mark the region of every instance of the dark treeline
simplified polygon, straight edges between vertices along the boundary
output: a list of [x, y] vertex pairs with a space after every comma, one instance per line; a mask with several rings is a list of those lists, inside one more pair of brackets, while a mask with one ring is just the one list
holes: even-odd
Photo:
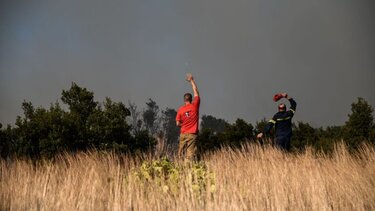
[[[155, 101], [150, 98], [146, 103], [146, 107], [141, 110], [133, 103], [129, 102], [127, 106], [121, 102], [113, 102], [109, 97], [101, 103], [95, 101], [93, 92], [72, 83], [71, 89], [62, 91], [61, 101], [69, 108], [65, 110], [56, 102], [47, 109], [42, 107], [35, 108], [31, 102], [22, 102], [23, 116], [17, 116], [15, 126], [3, 127], [0, 123], [0, 152], [2, 158], [11, 157], [49, 158], [61, 152], [70, 152], [85, 151], [90, 149], [114, 151], [120, 153], [127, 153], [136, 154], [144, 152], [152, 153], [157, 149], [157, 145], [162, 145], [163, 149], [171, 154], [177, 150], [179, 131], [175, 121], [176, 110], [169, 108], [161, 110]], [[330, 152], [336, 142], [342, 141], [348, 145], [350, 149], [355, 149], [364, 142], [375, 144], [375, 128], [372, 113], [373, 109], [362, 97], [352, 104], [352, 110], [345, 125], [322, 128], [314, 128], [307, 123], [301, 122], [294, 124], [292, 143], [293, 151], [300, 151], [309, 146], [325, 152]], [[199, 136], [198, 148], [200, 153], [204, 153], [217, 150], [224, 146], [235, 148], [246, 142], [256, 142], [262, 144], [269, 142], [255, 139], [256, 134], [263, 129], [267, 120], [258, 121], [254, 126], [242, 119], [238, 119], [232, 124], [222, 119], [209, 115], [203, 115], [201, 119], [201, 128]]]
[[[337, 142], [342, 142], [348, 146], [349, 150], [355, 150], [364, 143], [371, 144], [375, 144], [375, 129], [373, 113], [373, 108], [362, 98], [358, 98], [356, 102], [352, 103], [351, 108], [351, 114], [348, 115], [348, 119], [343, 126], [331, 126], [324, 128], [314, 128], [309, 123], [299, 122], [293, 124], [293, 134], [291, 142], [292, 150], [296, 152], [302, 151], [307, 147], [312, 147], [317, 150], [327, 153], [331, 152]], [[254, 126], [242, 119], [237, 119], [234, 124], [230, 124], [224, 120], [216, 118], [212, 116], [203, 116], [202, 119], [200, 135], [200, 150], [204, 152], [221, 148], [223, 146], [240, 147], [243, 142], [257, 142], [261, 144], [269, 144], [273, 141], [274, 128], [271, 132], [271, 136], [261, 140], [256, 140], [256, 134], [263, 130], [268, 121], [264, 119], [258, 122]]]

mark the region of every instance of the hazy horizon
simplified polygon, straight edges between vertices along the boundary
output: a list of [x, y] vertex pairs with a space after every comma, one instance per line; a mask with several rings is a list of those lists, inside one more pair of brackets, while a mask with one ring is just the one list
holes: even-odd
[[296, 99], [298, 105], [294, 122], [300, 121], [307, 122], [314, 126], [344, 125], [352, 103], [362, 96], [375, 108], [375, 13], [375, 3], [369, 0], [351, 1], [347, 0], [319, 1], [242, 1], [205, 0], [179, 1], [165, 0], [157, 1], [141, 0], [112, 1], [86, 0], [78, 1], [70, 0], [59, 2], [43, 0], [30, 1], [4, 0], [0, 5], [0, 124], [14, 124], [17, 115], [22, 115], [21, 105], [24, 100], [32, 102], [34, 106], [46, 107], [60, 99], [62, 90], [70, 89], [71, 81], [94, 92], [96, 100], [102, 102], [106, 96], [126, 104], [131, 101], [143, 108], [148, 98], [153, 98], [162, 109], [167, 107], [177, 109], [182, 105], [182, 97], [185, 92], [191, 92], [191, 87], [184, 79], [186, 72], [193, 73], [202, 97], [201, 115], [207, 114], [233, 122], [237, 117], [253, 123], [264, 118], [271, 118], [276, 111], [277, 103], [272, 102], [272, 96], [278, 92], [286, 92]]

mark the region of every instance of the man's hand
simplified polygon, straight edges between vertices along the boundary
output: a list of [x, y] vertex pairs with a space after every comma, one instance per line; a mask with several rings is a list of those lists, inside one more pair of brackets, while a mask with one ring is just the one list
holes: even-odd
[[190, 81], [194, 80], [192, 75], [193, 74], [189, 73], [187, 74], [186, 75], [186, 79], [188, 82], [192, 82]]
[[288, 98], [288, 94], [287, 93], [283, 93], [281, 94], [284, 98]]
[[193, 91], [194, 91], [194, 97], [199, 96], [199, 92], [195, 82], [192, 74], [191, 73], [187, 73], [189, 74], [186, 74], [186, 80], [191, 83]]
[[263, 137], [263, 133], [259, 133], [257, 136], [258, 140], [259, 139]]

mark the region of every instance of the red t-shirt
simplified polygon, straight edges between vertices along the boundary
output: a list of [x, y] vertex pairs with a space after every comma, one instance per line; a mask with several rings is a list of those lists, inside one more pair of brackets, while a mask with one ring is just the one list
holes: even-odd
[[178, 121], [182, 124], [180, 132], [184, 134], [194, 134], [198, 133], [199, 117], [200, 97], [196, 96], [191, 104], [185, 105], [179, 108], [178, 113], [177, 111], [176, 121]]

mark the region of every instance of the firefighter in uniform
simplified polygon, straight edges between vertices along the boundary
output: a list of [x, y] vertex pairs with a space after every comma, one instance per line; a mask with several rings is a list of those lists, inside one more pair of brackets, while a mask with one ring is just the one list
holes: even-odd
[[[292, 98], [287, 95], [287, 93], [283, 93], [278, 95], [282, 98], [286, 98], [289, 100], [290, 104], [291, 105], [289, 110], [286, 109], [286, 104], [282, 103], [278, 105], [278, 111], [273, 117], [267, 124], [264, 129], [264, 133], [262, 132], [257, 135], [257, 138], [262, 138], [264, 134], [269, 134], [269, 133], [274, 125], [275, 126], [276, 136], [275, 142], [276, 146], [284, 150], [289, 151], [291, 148], [290, 139], [291, 141], [292, 131], [292, 119], [296, 110], [296, 106], [297, 104]], [[276, 102], [278, 99], [273, 98]]]

